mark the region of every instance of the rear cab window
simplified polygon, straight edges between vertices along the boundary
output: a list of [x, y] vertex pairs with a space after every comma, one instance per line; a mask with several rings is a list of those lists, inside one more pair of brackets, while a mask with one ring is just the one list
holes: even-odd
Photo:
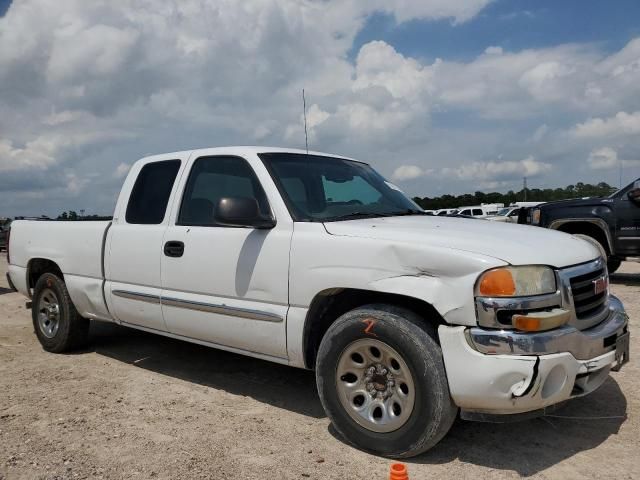
[[154, 225], [161, 224], [164, 220], [170, 195], [181, 164], [180, 160], [166, 160], [146, 164], [141, 168], [130, 195], [125, 217], [128, 224], [139, 224]]

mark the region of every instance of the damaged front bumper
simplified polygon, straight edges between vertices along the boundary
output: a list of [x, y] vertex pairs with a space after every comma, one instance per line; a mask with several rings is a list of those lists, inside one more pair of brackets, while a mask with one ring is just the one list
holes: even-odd
[[567, 400], [590, 393], [602, 385], [616, 360], [616, 340], [627, 333], [627, 316], [620, 301], [612, 295], [607, 318], [598, 325], [590, 329], [581, 331], [569, 326], [541, 333], [525, 333], [512, 330], [492, 330], [477, 328], [440, 326], [439, 335], [451, 394], [455, 403], [466, 413], [487, 414], [515, 414], [538, 411]]

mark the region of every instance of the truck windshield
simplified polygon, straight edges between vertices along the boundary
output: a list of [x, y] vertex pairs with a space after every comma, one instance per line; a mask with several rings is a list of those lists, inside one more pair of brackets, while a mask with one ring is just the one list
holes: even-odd
[[269, 171], [286, 203], [289, 210], [295, 221], [320, 222], [402, 215], [426, 215], [426, 213], [394, 186], [389, 183], [367, 164], [355, 161], [332, 157], [291, 153], [263, 153], [259, 156]]
[[507, 216], [512, 210], [512, 208], [502, 208], [495, 214], [498, 216]]
[[608, 196], [607, 198], [618, 198], [624, 196], [630, 190], [634, 188], [640, 188], [640, 178], [639, 178], [623, 188], [620, 189]]

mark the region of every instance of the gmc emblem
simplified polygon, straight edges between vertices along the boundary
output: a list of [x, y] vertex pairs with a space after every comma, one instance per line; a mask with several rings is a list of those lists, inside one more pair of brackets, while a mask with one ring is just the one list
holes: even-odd
[[607, 290], [608, 284], [608, 280], [607, 276], [603, 276], [599, 278], [594, 280], [593, 279], [594, 293], [595, 295], [599, 294]]

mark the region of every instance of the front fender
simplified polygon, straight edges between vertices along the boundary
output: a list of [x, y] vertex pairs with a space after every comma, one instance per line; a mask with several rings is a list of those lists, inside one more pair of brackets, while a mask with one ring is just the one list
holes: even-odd
[[450, 277], [437, 277], [422, 273], [408, 274], [386, 278], [374, 281], [369, 284], [370, 290], [413, 297], [431, 304], [440, 314], [449, 325], [465, 325], [472, 326], [476, 325], [476, 318], [473, 298], [473, 289], [477, 277], [476, 273], [454, 278]]

